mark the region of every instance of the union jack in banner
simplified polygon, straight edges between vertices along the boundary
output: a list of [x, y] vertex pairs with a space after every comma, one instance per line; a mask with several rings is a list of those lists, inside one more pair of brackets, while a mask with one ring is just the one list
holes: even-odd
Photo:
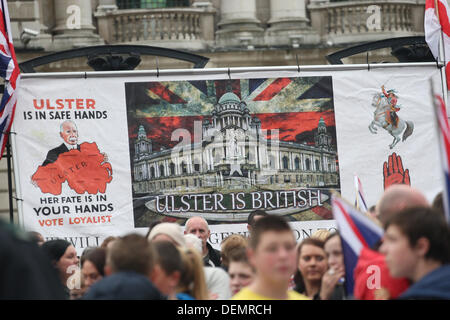
[[448, 223], [450, 224], [450, 212], [449, 208], [450, 190], [450, 179], [449, 175], [450, 161], [450, 127], [448, 121], [446, 110], [445, 102], [441, 96], [436, 94], [434, 102], [435, 108], [436, 122], [437, 120], [438, 135], [440, 147], [441, 160], [443, 168], [445, 184], [443, 194], [443, 199], [445, 211], [445, 216]]
[[365, 215], [352, 206], [346, 203], [344, 200], [337, 196], [333, 195], [332, 200], [332, 212], [337, 224], [341, 239], [345, 266], [345, 285], [347, 293], [353, 293], [354, 287], [354, 271], [363, 248], [372, 248], [381, 238], [383, 234], [383, 230]]
[[355, 190], [356, 194], [355, 205], [355, 207], [364, 213], [368, 211], [368, 208], [365, 199], [364, 192], [362, 186], [362, 184], [358, 176], [356, 174], [354, 177]]
[[20, 73], [15, 54], [12, 38], [9, 14], [6, 0], [1, 0], [1, 11], [2, 15], [0, 18], [0, 77], [5, 78], [5, 87], [2, 99], [0, 103], [0, 159], [1, 159], [11, 127], [13, 120], [17, 98], [15, 93], [16, 87], [20, 78]]
[[[143, 122], [147, 121], [152, 127], [161, 129], [150, 134], [153, 142], [170, 147], [170, 136], [175, 128], [184, 128], [194, 133], [192, 126], [193, 120], [201, 121], [209, 117], [214, 107], [222, 96], [228, 92], [232, 92], [241, 100], [245, 102], [251, 114], [257, 115], [262, 124], [262, 128], [267, 130], [279, 129], [281, 141], [297, 141], [300, 134], [304, 135], [316, 128], [321, 116], [329, 127], [335, 127], [332, 81], [331, 77], [301, 77], [297, 78], [270, 78], [223, 80], [178, 81], [135, 83], [126, 83], [126, 94], [127, 106], [130, 111], [129, 124], [130, 138], [136, 133], [138, 124], [134, 121]], [[157, 121], [158, 125], [152, 126], [153, 122]]]

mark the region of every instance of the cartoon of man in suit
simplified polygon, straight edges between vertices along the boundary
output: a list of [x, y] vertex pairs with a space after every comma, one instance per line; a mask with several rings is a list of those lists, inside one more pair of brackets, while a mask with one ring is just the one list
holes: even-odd
[[60, 154], [67, 152], [74, 149], [80, 150], [80, 146], [78, 143], [78, 131], [76, 126], [74, 122], [70, 120], [66, 120], [61, 124], [60, 129], [60, 137], [64, 140], [61, 145], [49, 151], [44, 162], [43, 162], [42, 166], [46, 166], [48, 164], [55, 162]]

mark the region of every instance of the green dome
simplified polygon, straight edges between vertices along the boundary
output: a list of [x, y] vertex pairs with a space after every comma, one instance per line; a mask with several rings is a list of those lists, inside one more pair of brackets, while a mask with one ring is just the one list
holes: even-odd
[[221, 104], [227, 103], [228, 102], [232, 102], [239, 103], [240, 101], [239, 97], [235, 94], [231, 92], [227, 92], [220, 98], [218, 103]]

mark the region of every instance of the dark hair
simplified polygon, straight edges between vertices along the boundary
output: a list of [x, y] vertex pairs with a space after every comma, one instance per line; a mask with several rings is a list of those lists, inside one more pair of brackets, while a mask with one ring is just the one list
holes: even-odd
[[247, 253], [247, 248], [243, 247], [239, 248], [236, 248], [231, 251], [229, 255], [229, 265], [233, 262], [237, 262], [244, 263], [250, 266], [253, 271], [254, 272], [255, 272], [255, 268], [254, 267], [249, 261]]
[[27, 235], [29, 236], [31, 242], [33, 242], [37, 244], [38, 244], [41, 239], [39, 239], [43, 236], [38, 232], [34, 231], [29, 231], [28, 233], [27, 231]]
[[252, 234], [251, 233], [249, 244], [251, 248], [255, 249], [259, 243], [261, 237], [263, 233], [271, 231], [278, 232], [289, 231], [293, 232], [286, 220], [281, 217], [272, 215], [267, 215], [262, 218], [257, 220], [254, 224]]
[[[306, 292], [306, 288], [303, 277], [298, 267], [301, 251], [304, 245], [310, 245], [318, 247], [324, 250], [324, 246], [325, 242], [317, 238], [305, 238], [297, 247], [297, 266], [296, 271], [294, 275], [294, 281], [296, 285], [295, 290], [300, 293], [304, 293]], [[328, 236], [326, 241], [332, 237], [332, 235]]]
[[82, 268], [85, 261], [89, 261], [94, 265], [98, 272], [101, 276], [104, 276], [104, 268], [106, 260], [106, 249], [104, 248], [91, 248], [93, 249], [89, 249], [84, 255], [84, 251], [80, 259]]
[[128, 235], [121, 237], [114, 241], [111, 248], [107, 250], [107, 264], [109, 264], [113, 272], [128, 271], [133, 271], [141, 274], [148, 275], [151, 271], [153, 267], [154, 252], [152, 247], [148, 242], [146, 238], [137, 234], [128, 234]]
[[433, 208], [438, 211], [444, 216], [445, 216], [445, 214], [444, 210], [445, 210], [444, 206], [443, 195], [442, 191], [438, 193], [433, 200], [432, 204], [432, 208]]
[[112, 236], [108, 236], [108, 237], [104, 239], [100, 247], [106, 249], [109, 243], [117, 239], [118, 239], [118, 237]]
[[51, 240], [43, 243], [41, 247], [48, 257], [53, 264], [57, 263], [64, 254], [67, 249], [71, 244], [71, 243], [65, 240], [61, 239], [54, 239], [56, 240]]
[[255, 216], [266, 216], [269, 214], [265, 211], [260, 209], [258, 209], [253, 211], [248, 215], [247, 224], [253, 226], [255, 222], [254, 220]]
[[441, 262], [443, 264], [450, 262], [450, 232], [449, 227], [442, 214], [434, 209], [433, 208], [418, 207], [414, 208], [410, 208], [402, 211], [387, 221], [386, 226], [386, 230], [389, 226], [394, 225], [400, 229], [403, 234], [407, 237], [411, 247], [415, 246], [420, 238], [424, 238], [428, 239], [430, 246], [425, 258]]
[[158, 241], [151, 243], [154, 249], [156, 254], [156, 263], [160, 265], [163, 270], [169, 275], [176, 271], [180, 271], [180, 275], [183, 271], [183, 261], [180, 253], [176, 246], [172, 243], [168, 241]]
[[334, 237], [336, 236], [340, 236], [339, 230], [338, 232], [337, 230], [328, 235], [326, 239], [325, 239], [323, 243], [325, 246], [325, 242], [326, 243]]

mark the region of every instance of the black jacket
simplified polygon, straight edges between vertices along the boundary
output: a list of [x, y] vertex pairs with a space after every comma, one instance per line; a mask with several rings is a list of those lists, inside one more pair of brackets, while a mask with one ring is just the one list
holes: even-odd
[[13, 226], [0, 220], [0, 300], [6, 299], [47, 300], [62, 300], [67, 298], [61, 281], [58, 274], [48, 258], [40, 247], [35, 243], [28, 239], [26, 234]]
[[100, 281], [94, 284], [83, 297], [83, 300], [164, 300], [166, 299], [153, 284], [148, 278], [135, 272], [117, 272], [100, 280]]
[[220, 267], [221, 267], [221, 255], [220, 251], [215, 249], [208, 243], [206, 245], [208, 249], [208, 254], [204, 257], [203, 261], [205, 266]]
[[[51, 163], [54, 163], [58, 158], [60, 154], [64, 153], [69, 151], [69, 150], [65, 144], [63, 142], [61, 145], [49, 151], [44, 162], [43, 162], [42, 166], [45, 166]], [[77, 145], [77, 150], [80, 150], [80, 145]]]

